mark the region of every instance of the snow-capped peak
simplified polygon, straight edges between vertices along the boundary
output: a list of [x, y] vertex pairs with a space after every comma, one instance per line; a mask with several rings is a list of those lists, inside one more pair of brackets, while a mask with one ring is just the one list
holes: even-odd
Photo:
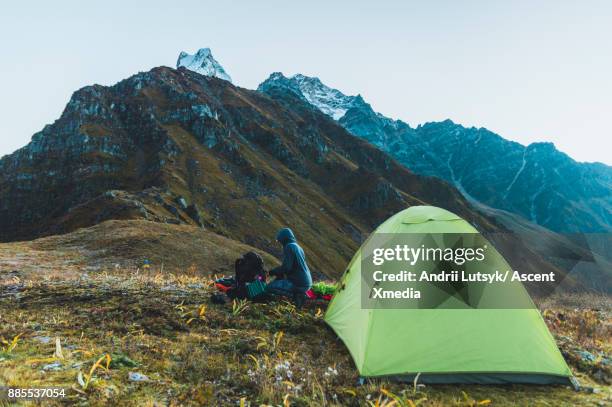
[[202, 48], [192, 55], [182, 51], [179, 55], [176, 66], [178, 68], [182, 66], [190, 70], [206, 76], [213, 76], [227, 81], [232, 82], [231, 78], [220, 64], [216, 61], [212, 55], [210, 48]]
[[297, 74], [288, 78], [277, 72], [272, 74], [265, 82], [260, 85], [259, 89], [262, 90], [275, 83], [284, 83], [285, 87], [289, 87], [293, 89], [299, 89], [299, 91], [308, 102], [335, 120], [342, 118], [350, 108], [354, 106], [356, 101], [362, 100], [359, 96], [348, 96], [337, 90], [329, 87], [322, 83], [319, 78], [306, 76], [301, 74]]

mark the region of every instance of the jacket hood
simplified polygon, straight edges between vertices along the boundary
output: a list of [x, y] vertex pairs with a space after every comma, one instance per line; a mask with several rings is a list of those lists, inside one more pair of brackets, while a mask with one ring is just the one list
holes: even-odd
[[278, 233], [277, 232], [276, 240], [285, 245], [292, 242], [296, 242], [296, 239], [294, 234], [290, 228], [282, 228], [284, 229], [280, 229]]

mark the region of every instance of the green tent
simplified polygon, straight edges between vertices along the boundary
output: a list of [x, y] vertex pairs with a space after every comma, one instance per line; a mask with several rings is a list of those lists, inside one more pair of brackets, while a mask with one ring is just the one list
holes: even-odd
[[[362, 377], [392, 377], [411, 380], [418, 374], [420, 383], [470, 383], [493, 384], [507, 383], [572, 384], [572, 374], [535, 306], [518, 309], [471, 308], [391, 309], [363, 309], [361, 300], [363, 280], [361, 274], [361, 257], [366, 243], [356, 253], [339, 283], [339, 289], [328, 307], [325, 320], [346, 345]], [[446, 210], [429, 206], [415, 206], [399, 212], [380, 225], [370, 238], [376, 234], [421, 234], [428, 233], [451, 234], [478, 234], [477, 230], [466, 221]], [[511, 295], [530, 299], [522, 284], [508, 285]], [[509, 268], [503, 257], [492, 247], [497, 256], [495, 260], [501, 268]]]

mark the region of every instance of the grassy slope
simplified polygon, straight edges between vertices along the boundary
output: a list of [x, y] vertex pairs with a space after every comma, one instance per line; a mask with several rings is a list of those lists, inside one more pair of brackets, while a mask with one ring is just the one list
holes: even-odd
[[[312, 304], [300, 312], [288, 303], [248, 304], [244, 309], [238, 304], [215, 305], [210, 303], [210, 278], [199, 268], [183, 274], [160, 273], [155, 267], [150, 270], [121, 269], [110, 272], [75, 273], [75, 279], [67, 279], [61, 273], [46, 273], [47, 278], [28, 279], [20, 274], [0, 273], [0, 283], [4, 294], [0, 296], [0, 336], [9, 340], [22, 333], [14, 350], [0, 354], [0, 385], [23, 387], [63, 387], [69, 389], [67, 402], [88, 405], [238, 405], [243, 398], [246, 405], [367, 405], [380, 399], [381, 406], [397, 397], [401, 405], [412, 406], [411, 401], [422, 406], [468, 406], [485, 405], [554, 406], [605, 405], [612, 400], [610, 388], [594, 380], [597, 365], [584, 365], [569, 358], [582, 384], [596, 387], [597, 393], [577, 392], [565, 387], [511, 386], [437, 386], [419, 387], [376, 381], [357, 387], [357, 373], [346, 349], [322, 320], [325, 304]], [[544, 313], [564, 353], [579, 345], [593, 352], [610, 353], [610, 315], [606, 312], [554, 308]], [[77, 383], [78, 371], [87, 376], [93, 364], [106, 353], [112, 355], [113, 362], [108, 370], [103, 366], [95, 370], [87, 390]], [[148, 376], [149, 382], [135, 383], [128, 380], [128, 372], [138, 372]], [[63, 358], [54, 357], [56, 336], [61, 340]], [[57, 370], [43, 370], [55, 361], [62, 365]], [[129, 360], [136, 362], [138, 366], [129, 366]], [[52, 339], [43, 344], [44, 337]]]
[[80, 229], [72, 233], [42, 238], [34, 241], [0, 244], [0, 272], [19, 270], [21, 277], [32, 278], [43, 276], [73, 277], [84, 271], [110, 270], [118, 266], [136, 268], [143, 265], [145, 258], [154, 266], [169, 272], [177, 271], [196, 270], [207, 275], [232, 273], [234, 261], [243, 254], [252, 250], [261, 254], [266, 264], [274, 265], [279, 262], [268, 253], [194, 226], [165, 224], [140, 220], [117, 221], [111, 220], [89, 228]]
[[[166, 130], [185, 153], [180, 159], [185, 162], [176, 165], [173, 171], [165, 176], [175, 178], [167, 183], [173, 185], [174, 192], [190, 198], [199, 195], [188, 190], [187, 174], [182, 172], [188, 160], [197, 160], [200, 164], [202, 173], [200, 182], [207, 187], [207, 192], [201, 197], [202, 201], [214, 195], [216, 202], [223, 202], [222, 212], [225, 226], [221, 231], [242, 241], [246, 241], [257, 247], [268, 248], [274, 239], [274, 235], [279, 228], [288, 226], [300, 231], [300, 240], [304, 247], [310, 254], [310, 261], [316, 271], [329, 275], [338, 274], [333, 270], [341, 270], [347, 258], [359, 245], [345, 234], [337, 233], [346, 224], [358, 225], [361, 230], [368, 230], [358, 219], [349, 217], [343, 208], [330, 198], [314, 183], [298, 177], [285, 167], [269, 164], [275, 160], [259, 151], [254, 151], [249, 145], [243, 145], [241, 151], [242, 156], [250, 161], [257, 170], [269, 175], [276, 187], [283, 191], [293, 191], [295, 198], [290, 200], [284, 193], [279, 197], [242, 198], [242, 188], [231, 175], [219, 170], [221, 160], [208, 150], [201, 148], [191, 134], [177, 126], [166, 126]], [[217, 222], [209, 212], [203, 209], [202, 214], [211, 224]]]

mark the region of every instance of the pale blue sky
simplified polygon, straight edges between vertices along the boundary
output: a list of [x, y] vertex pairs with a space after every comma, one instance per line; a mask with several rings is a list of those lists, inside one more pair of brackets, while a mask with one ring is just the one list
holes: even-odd
[[59, 117], [73, 90], [94, 83], [110, 85], [137, 72], [161, 65], [174, 66], [179, 51], [208, 47], [238, 85], [253, 89], [273, 71], [313, 75], [348, 94], [361, 93], [377, 112], [415, 124], [449, 118], [467, 126], [487, 127], [507, 138], [526, 144], [535, 141], [553, 141], [558, 148], [580, 161], [601, 161], [612, 165], [612, 131], [608, 122], [612, 119], [612, 1], [391, 1], [179, 1], [22, 1], [3, 4], [0, 19], [1, 56], [0, 67], [0, 157], [26, 144], [33, 133]]

